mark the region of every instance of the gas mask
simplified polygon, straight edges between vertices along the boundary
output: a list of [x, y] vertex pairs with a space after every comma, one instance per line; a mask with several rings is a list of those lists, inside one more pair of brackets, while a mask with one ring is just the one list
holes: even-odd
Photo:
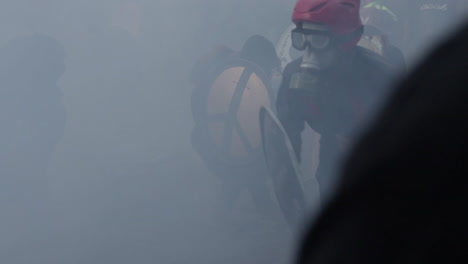
[[297, 28], [291, 31], [292, 46], [296, 49], [304, 52], [302, 57], [302, 61], [300, 67], [302, 69], [291, 77], [290, 88], [299, 90], [309, 95], [313, 96], [317, 94], [318, 86], [319, 72], [324, 69], [328, 68], [336, 58], [338, 51], [334, 37], [329, 32], [324, 26], [320, 25], [304, 23], [301, 28]]

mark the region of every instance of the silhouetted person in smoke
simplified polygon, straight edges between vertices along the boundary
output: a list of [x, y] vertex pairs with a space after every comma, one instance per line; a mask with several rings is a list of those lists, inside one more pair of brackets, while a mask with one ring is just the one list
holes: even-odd
[[396, 46], [391, 43], [386, 33], [371, 24], [367, 24], [364, 28], [363, 38], [361, 38], [360, 45], [373, 51], [377, 53], [383, 57], [386, 61], [393, 69], [392, 70], [398, 73], [399, 72], [404, 73], [406, 70], [406, 61], [404, 56], [401, 50]]
[[403, 50], [406, 56], [412, 56], [415, 52], [420, 53], [426, 49], [426, 44], [443, 34], [454, 21], [466, 11], [467, 4], [467, 0], [362, 0], [363, 11], [362, 14], [366, 22], [378, 28], [388, 34], [390, 40]]
[[35, 35], [16, 38], [7, 43], [0, 51], [0, 176], [0, 193], [21, 196], [24, 192], [29, 194], [46, 186], [45, 174], [50, 157], [63, 134], [65, 122], [65, 109], [63, 103], [62, 93], [56, 83], [65, 71], [64, 58], [65, 54], [64, 49], [58, 41], [45, 35], [35, 34]]
[[258, 210], [268, 212], [273, 206], [266, 184], [266, 170], [260, 143], [260, 134], [258, 120], [258, 114], [261, 106], [265, 104], [272, 105], [273, 95], [271, 91], [271, 78], [280, 65], [274, 46], [270, 41], [258, 34], [249, 38], [238, 53], [226, 47], [219, 47], [215, 49], [206, 57], [198, 61], [192, 73], [192, 82], [194, 86], [192, 94], [192, 112], [195, 124], [192, 134], [192, 144], [211, 172], [221, 179], [222, 187], [219, 205], [229, 211], [233, 206], [243, 189], [249, 189]]
[[302, 264], [343, 263], [467, 263], [468, 230], [466, 208], [468, 200], [468, 107], [468, 22], [457, 34], [435, 50], [403, 82], [375, 123], [354, 149], [343, 172], [338, 192], [305, 238], [298, 262]]

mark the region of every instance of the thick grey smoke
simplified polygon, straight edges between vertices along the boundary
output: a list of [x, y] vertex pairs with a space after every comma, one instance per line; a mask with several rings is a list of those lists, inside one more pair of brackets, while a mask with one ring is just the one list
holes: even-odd
[[242, 197], [230, 217], [221, 218], [215, 208], [220, 181], [210, 174], [193, 151], [189, 141], [192, 124], [188, 77], [195, 60], [215, 45], [223, 44], [238, 50], [246, 39], [253, 34], [260, 34], [276, 42], [288, 25], [294, 1], [247, 0], [237, 1], [202, 0], [40, 0], [0, 0], [0, 7], [0, 143], [0, 263], [87, 263], [91, 264], [150, 263], [288, 263], [294, 253], [294, 241], [280, 215], [264, 218], [257, 215], [248, 195]]
[[[1, 185], [0, 263], [282, 263], [287, 257], [289, 238], [283, 222], [258, 218], [250, 205], [249, 198], [239, 204], [231, 219], [221, 219], [213, 208], [218, 193], [218, 180], [208, 173], [192, 150], [189, 140], [192, 122], [190, 113], [188, 75], [196, 59], [214, 45], [222, 43], [238, 49], [245, 39], [256, 33], [267, 35], [276, 29], [275, 16], [267, 10], [283, 11], [281, 2], [266, 8], [250, 1], [132, 1], [128, 0], [40, 1], [0, 1], [1, 87], [2, 116]], [[65, 63], [65, 72], [54, 71], [61, 78], [42, 83], [35, 80], [38, 70], [57, 66], [46, 63], [57, 49], [54, 45], [63, 47], [65, 57], [56, 59]], [[37, 115], [35, 124], [43, 122], [43, 130], [12, 125], [20, 119], [23, 112], [25, 116]], [[42, 146], [34, 146], [26, 139], [35, 133]], [[63, 101], [64, 108], [45, 107]], [[17, 133], [26, 129], [33, 129], [23, 136]], [[66, 113], [64, 123], [57, 116]], [[44, 120], [43, 116], [53, 116], [51, 120]], [[16, 168], [7, 168], [7, 164], [15, 164]], [[18, 67], [12, 67], [11, 62], [18, 62]], [[287, 12], [283, 18], [288, 26]], [[33, 160], [38, 154], [44, 159]], [[54, 151], [45, 150], [54, 145]], [[48, 134], [52, 139], [46, 142]]]

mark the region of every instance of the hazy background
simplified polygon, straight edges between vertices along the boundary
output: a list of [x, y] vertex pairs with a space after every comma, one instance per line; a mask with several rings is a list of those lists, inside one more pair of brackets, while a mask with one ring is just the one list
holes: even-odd
[[[213, 209], [219, 184], [216, 178], [208, 174], [189, 144], [189, 137], [192, 126], [189, 99], [188, 75], [196, 58], [216, 44], [224, 43], [237, 50], [249, 36], [256, 33], [267, 35], [280, 34], [289, 23], [289, 6], [282, 1], [273, 1], [267, 6], [249, 0], [239, 1], [189, 0], [181, 1], [166, 0], [152, 1], [105, 0], [1, 0], [0, 5], [0, 46], [14, 38], [39, 33], [48, 35], [60, 41], [66, 52], [66, 71], [58, 83], [63, 93], [67, 116], [64, 135], [50, 162], [47, 178], [39, 180], [46, 185], [12, 185], [30, 194], [21, 202], [3, 201], [0, 222], [0, 263], [9, 263], [284, 263], [287, 258], [289, 238], [281, 218], [271, 221], [257, 217], [247, 198], [240, 202], [238, 211], [231, 219], [221, 220]], [[34, 189], [48, 187], [48, 197], [36, 197]]]
[[[280, 0], [242, 0], [236, 1], [195, 0], [0, 0], [0, 46], [14, 38], [35, 33], [46, 34], [56, 39], [64, 46], [66, 54], [66, 71], [58, 83], [63, 95], [67, 116], [64, 134], [52, 157], [46, 178], [34, 180], [41, 183], [10, 186], [31, 194], [29, 198], [35, 205], [30, 208], [27, 202], [1, 201], [0, 216], [0, 263], [86, 263], [93, 264], [146, 263], [287, 263], [294, 251], [294, 244], [281, 217], [264, 218], [255, 213], [248, 196], [239, 202], [236, 212], [226, 219], [221, 219], [214, 210], [219, 181], [207, 172], [188, 141], [192, 124], [190, 111], [188, 75], [195, 59], [216, 44], [225, 44], [237, 50], [250, 35], [261, 34], [276, 42], [288, 25], [294, 1]], [[15, 212], [22, 210], [39, 212], [15, 218]], [[36, 197], [34, 188], [44, 189], [48, 195]]]

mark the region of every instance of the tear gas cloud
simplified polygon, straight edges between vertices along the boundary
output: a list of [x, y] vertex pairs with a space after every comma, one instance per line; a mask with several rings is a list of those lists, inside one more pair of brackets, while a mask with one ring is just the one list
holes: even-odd
[[289, 25], [294, 1], [270, 0], [215, 1], [211, 0], [160, 1], [140, 0], [1, 0], [0, 17], [0, 109], [1, 124], [0, 139], [0, 201], [1, 205], [0, 238], [0, 263], [88, 263], [92, 264], [145, 263], [289, 263], [294, 253], [295, 237], [291, 236], [278, 208], [266, 216], [257, 213], [249, 193], [243, 193], [227, 215], [217, 203], [222, 189], [220, 180], [209, 172], [192, 147], [190, 140], [193, 123], [190, 106], [190, 72], [196, 60], [216, 45], [223, 44], [238, 51], [248, 37], [258, 33], [276, 43]]

